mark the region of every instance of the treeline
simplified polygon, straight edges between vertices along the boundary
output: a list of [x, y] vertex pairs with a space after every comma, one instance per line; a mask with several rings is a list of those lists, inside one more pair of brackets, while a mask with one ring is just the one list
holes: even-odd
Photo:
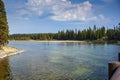
[[90, 26], [88, 29], [80, 30], [76, 30], [78, 29], [74, 30], [59, 31], [56, 33], [44, 33], [28, 34], [14, 34], [10, 35], [10, 39], [13, 40], [120, 40], [120, 23], [112, 29], [106, 29], [104, 26], [100, 28], [97, 28], [95, 24], [92, 29]]
[[2, 46], [8, 43], [9, 34], [8, 21], [7, 23], [6, 13], [4, 5], [3, 0], [0, 0], [0, 46]]

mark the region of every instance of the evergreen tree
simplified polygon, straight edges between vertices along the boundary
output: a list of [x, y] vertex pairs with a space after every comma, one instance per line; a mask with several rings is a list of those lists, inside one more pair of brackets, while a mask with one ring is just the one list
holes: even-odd
[[58, 31], [57, 33], [46, 33], [42, 34], [44, 33], [32, 34], [16, 34], [10, 35], [10, 39], [15, 40], [30, 40], [28, 39], [37, 40], [120, 40], [120, 22], [118, 25], [113, 28], [115, 29], [108, 29], [106, 30], [104, 26], [100, 28], [97, 28], [95, 24], [93, 28], [89, 27], [88, 29], [80, 30], [75, 29], [75, 30]]
[[0, 1], [0, 46], [4, 45], [8, 43], [9, 33], [8, 24], [6, 16], [6, 13], [3, 1], [1, 0]]

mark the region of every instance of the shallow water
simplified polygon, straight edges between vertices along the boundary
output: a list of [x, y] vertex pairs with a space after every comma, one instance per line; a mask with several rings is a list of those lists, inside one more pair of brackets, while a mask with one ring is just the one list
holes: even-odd
[[3, 59], [0, 63], [0, 80], [107, 80], [107, 71], [108, 69], [107, 68], [108, 62], [113, 61], [117, 61], [118, 53], [119, 51], [120, 53], [120, 47], [119, 45], [109, 44], [101, 44], [81, 43], [74, 43], [69, 42], [65, 43], [65, 42], [60, 43], [54, 42], [10, 42], [9, 45], [17, 48], [26, 50], [27, 51], [21, 54], [17, 55], [16, 55]]

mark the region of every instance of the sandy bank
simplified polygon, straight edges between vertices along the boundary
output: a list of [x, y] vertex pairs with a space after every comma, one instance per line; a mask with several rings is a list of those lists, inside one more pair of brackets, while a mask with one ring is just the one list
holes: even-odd
[[19, 50], [13, 47], [7, 46], [3, 46], [5, 47], [1, 47], [0, 52], [0, 59], [1, 59], [5, 57], [17, 54], [24, 52], [24, 50]]
[[83, 41], [71, 40], [11, 40], [9, 41], [16, 42], [25, 42], [23, 41], [27, 42], [25, 41], [32, 42], [85, 42], [87, 41]]

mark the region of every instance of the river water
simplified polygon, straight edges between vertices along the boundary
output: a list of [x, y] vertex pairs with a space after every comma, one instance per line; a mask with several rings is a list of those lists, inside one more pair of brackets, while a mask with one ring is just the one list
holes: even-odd
[[26, 50], [24, 53], [8, 57], [0, 61], [0, 80], [107, 80], [108, 76], [108, 62], [113, 61], [117, 61], [118, 53], [119, 51], [120, 53], [120, 45], [110, 44], [97, 44], [78, 42], [10, 42], [9, 45], [12, 46], [13, 46], [19, 49]]

